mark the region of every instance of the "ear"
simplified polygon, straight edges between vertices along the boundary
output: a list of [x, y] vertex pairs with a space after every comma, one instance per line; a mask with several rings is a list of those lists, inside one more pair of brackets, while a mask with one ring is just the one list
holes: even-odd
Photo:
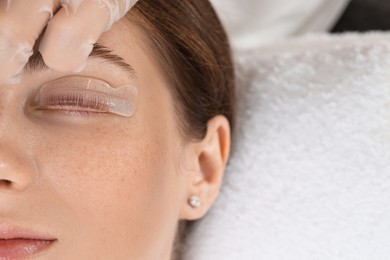
[[[219, 115], [209, 120], [207, 127], [207, 132], [205, 137], [199, 142], [191, 146], [192, 151], [188, 154], [193, 158], [189, 158], [197, 170], [188, 174], [188, 185], [186, 197], [180, 212], [180, 219], [193, 220], [201, 218], [204, 216], [212, 205], [219, 193], [224, 173], [230, 152], [231, 140], [231, 134], [229, 122], [224, 116]], [[193, 195], [198, 196], [201, 202], [200, 207], [194, 208], [188, 203], [188, 199]]]

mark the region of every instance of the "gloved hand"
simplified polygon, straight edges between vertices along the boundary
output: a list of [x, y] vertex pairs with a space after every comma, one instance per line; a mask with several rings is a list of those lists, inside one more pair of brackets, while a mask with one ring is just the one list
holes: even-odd
[[0, 84], [18, 82], [24, 67], [32, 53], [33, 46], [45, 27], [47, 26], [40, 43], [39, 49], [47, 66], [55, 70], [64, 72], [79, 71], [83, 68], [94, 44], [102, 33], [106, 31], [128, 11], [139, 0], [15, 0], [0, 0]]

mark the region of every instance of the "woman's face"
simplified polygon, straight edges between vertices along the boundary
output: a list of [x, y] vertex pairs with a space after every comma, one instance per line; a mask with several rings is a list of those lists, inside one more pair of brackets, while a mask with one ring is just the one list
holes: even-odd
[[30, 100], [34, 100], [41, 84], [72, 75], [55, 72], [34, 65], [26, 72], [20, 85], [2, 86], [0, 90], [0, 204], [0, 230], [12, 225], [40, 232], [56, 239], [50, 248], [39, 255], [38, 259], [168, 259], [181, 209], [187, 198], [187, 179], [180, 169], [193, 167], [185, 164], [186, 145], [180, 137], [177, 119], [174, 112], [174, 102], [168, 90], [168, 84], [141, 33], [131, 25], [120, 22], [100, 38], [99, 43], [112, 50], [132, 66], [136, 75], [98, 55], [90, 58], [86, 67], [77, 76], [99, 78], [114, 87], [130, 85], [138, 89], [136, 111], [132, 117], [126, 117], [111, 113], [98, 113], [68, 112], [66, 107], [45, 107], [35, 110]]

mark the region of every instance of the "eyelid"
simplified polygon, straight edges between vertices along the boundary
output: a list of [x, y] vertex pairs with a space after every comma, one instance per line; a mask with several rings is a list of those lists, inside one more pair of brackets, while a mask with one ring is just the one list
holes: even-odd
[[39, 89], [36, 99], [36, 103], [44, 102], [45, 98], [50, 98], [50, 96], [63, 95], [64, 93], [73, 91], [91, 93], [104, 97], [105, 102], [108, 108], [108, 112], [120, 115], [126, 117], [130, 117], [134, 115], [138, 94], [138, 90], [134, 85], [130, 84], [123, 85], [115, 88], [111, 86], [106, 82], [102, 80], [90, 77], [78, 76], [68, 76], [45, 83]]

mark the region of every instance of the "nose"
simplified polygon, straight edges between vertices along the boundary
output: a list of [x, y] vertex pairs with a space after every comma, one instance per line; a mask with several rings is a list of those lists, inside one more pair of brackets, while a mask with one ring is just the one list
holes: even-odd
[[0, 85], [0, 193], [5, 190], [24, 190], [29, 187], [33, 180], [34, 175], [36, 172], [35, 161], [29, 145], [28, 145], [30, 138], [28, 133], [30, 128], [25, 125], [22, 106], [24, 103], [20, 101], [19, 96], [21, 89], [16, 85], [11, 87]]
[[10, 143], [4, 143], [3, 140], [0, 140], [0, 192], [3, 190], [17, 190], [21, 191], [27, 189], [33, 181], [33, 177], [35, 173], [35, 165], [33, 160], [28, 158], [26, 154], [19, 150], [13, 145]]

